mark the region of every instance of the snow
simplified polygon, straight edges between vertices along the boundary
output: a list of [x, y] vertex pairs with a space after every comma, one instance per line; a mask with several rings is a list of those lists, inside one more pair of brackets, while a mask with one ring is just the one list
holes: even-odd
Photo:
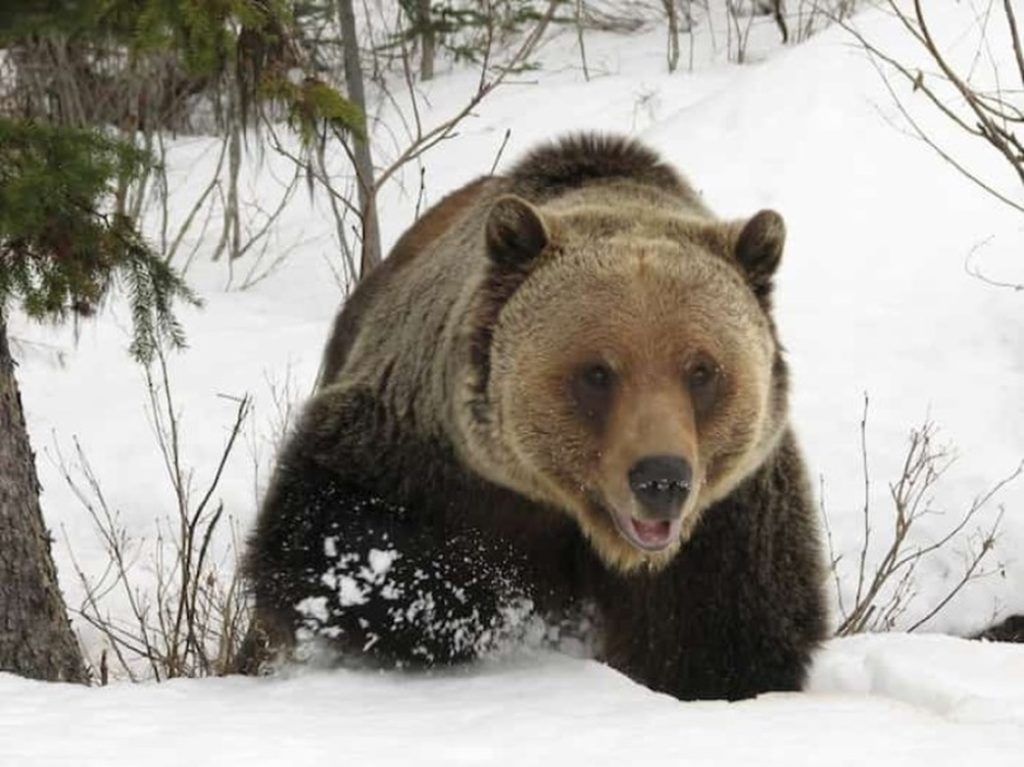
[[1000, 721], [1024, 723], [1024, 691], [1017, 684], [1024, 669], [1024, 647], [997, 643], [975, 644], [937, 635], [917, 637], [903, 634], [860, 636], [833, 642], [827, 651], [819, 655], [808, 691], [812, 693], [857, 692], [895, 699], [952, 720], [967, 722]]
[[[574, 33], [557, 34], [542, 50], [543, 67], [495, 91], [447, 141], [423, 157], [426, 204], [491, 167], [509, 129], [500, 167], [533, 144], [566, 130], [595, 128], [638, 135], [685, 171], [720, 215], [742, 217], [768, 206], [783, 212], [790, 233], [777, 288], [777, 316], [793, 373], [793, 422], [830, 515], [845, 605], [856, 591], [864, 492], [859, 423], [867, 394], [868, 497], [875, 539], [867, 554], [869, 566], [880, 558], [892, 519], [888, 484], [900, 476], [909, 431], [929, 418], [956, 459], [927, 496], [932, 512], [915, 525], [910, 544], [926, 547], [959, 520], [971, 503], [1013, 472], [1024, 457], [1024, 326], [1020, 294], [988, 285], [965, 272], [967, 258], [993, 279], [1024, 283], [1024, 222], [966, 181], [908, 131], [876, 71], [844, 30], [832, 28], [797, 46], [779, 49], [771, 22], [758, 19], [751, 36], [748, 66], [728, 63], [724, 32], [695, 37], [694, 68], [677, 73], [665, 72], [663, 28], [628, 36], [587, 33], [588, 82], [582, 77]], [[529, 654], [427, 677], [315, 671], [268, 679], [223, 679], [87, 689], [0, 677], [0, 765], [117, 764], [531, 763], [844, 764], [1021, 764], [1024, 757], [1024, 649], [931, 636], [890, 635], [836, 640], [818, 657], [809, 692], [744, 702], [686, 704], [649, 692], [596, 662], [546, 654]], [[253, 395], [256, 410], [215, 494], [231, 520], [215, 543], [219, 575], [230, 579], [239, 540], [252, 522], [288, 403], [298, 404], [311, 390], [331, 319], [343, 294], [335, 279], [339, 247], [325, 198], [300, 191], [286, 207], [259, 269], [286, 255], [267, 277], [242, 290], [251, 263], [210, 262], [219, 227], [184, 237], [182, 253], [199, 246], [187, 276], [207, 305], [180, 311], [191, 348], [167, 361], [193, 497], [201, 496], [212, 476], [241, 394]], [[44, 491], [42, 499], [64, 592], [73, 608], [85, 597], [73, 563], [95, 581], [109, 558], [91, 520], [60, 472], [58, 450], [79, 480], [72, 439], [78, 438], [108, 502], [131, 539], [131, 575], [143, 592], [154, 584], [159, 534], [174, 529], [175, 502], [154, 436], [143, 374], [128, 358], [129, 314], [117, 301], [75, 333], [11, 318], [18, 372]], [[969, 584], [922, 630], [966, 634], [1024, 607], [1024, 478], [1004, 486], [978, 515], [977, 526], [992, 525], [1002, 507], [1000, 534], [981, 578]], [[171, 219], [182, 220], [211, 177], [219, 146], [213, 140], [191, 137], [169, 142]], [[924, 618], [962, 575], [973, 524], [953, 544], [920, 563], [899, 629]], [[1013, 194], [1013, 182], [984, 145], [951, 131], [909, 88], [896, 84], [913, 115], [955, 154]], [[289, 161], [268, 150], [245, 166], [241, 192], [249, 213], [274, 209], [293, 174]], [[411, 166], [381, 193], [381, 224], [386, 245], [414, 218], [420, 171]], [[460, 108], [477, 82], [477, 73], [460, 68], [421, 88], [427, 124]], [[930, 4], [934, 28], [955, 55], [970, 57], [974, 15], [965, 4]], [[909, 60], [922, 60], [897, 23], [881, 12], [859, 15], [856, 25], [878, 45]], [[378, 552], [357, 582], [337, 583], [342, 598], [356, 599], [365, 585], [383, 580], [396, 552]], [[382, 147], [402, 139], [391, 105], [377, 109]], [[104, 640], [80, 620], [75, 625], [94, 661]], [[112, 592], [102, 609], [120, 620], [129, 615], [122, 595]], [[329, 160], [340, 175], [344, 162], [336, 152]], [[324, 605], [304, 605], [313, 621]], [[155, 211], [147, 230], [160, 229]]]
[[323, 764], [422, 765], [496, 764], [533, 765], [789, 765], [793, 764], [943, 766], [964, 763], [1016, 767], [1024, 754], [1024, 648], [946, 638], [890, 635], [834, 641], [820, 657], [808, 694], [769, 694], [751, 701], [683, 703], [640, 687], [599, 663], [550, 654], [529, 654], [446, 674], [410, 675], [346, 671], [312, 671], [284, 678], [181, 680], [160, 684], [118, 685], [97, 689], [32, 682], [0, 674], [0, 760], [16, 767], [160, 765], [319, 765]]

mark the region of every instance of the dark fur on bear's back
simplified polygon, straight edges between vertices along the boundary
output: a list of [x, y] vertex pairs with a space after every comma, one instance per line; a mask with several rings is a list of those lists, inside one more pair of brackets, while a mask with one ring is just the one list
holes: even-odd
[[[800, 689], [812, 650], [825, 634], [818, 536], [802, 461], [788, 428], [755, 471], [706, 511], [689, 539], [666, 566], [622, 572], [606, 565], [567, 513], [487, 479], [464, 462], [446, 427], [454, 408], [487, 408], [485, 380], [491, 363], [491, 324], [528, 275], [480, 270], [467, 249], [484, 239], [483, 220], [494, 201], [510, 192], [536, 204], [567, 199], [583, 190], [611, 184], [641, 198], [668, 199], [695, 216], [710, 216], [688, 183], [649, 149], [626, 140], [587, 135], [545, 145], [528, 154], [505, 175], [478, 179], [434, 206], [399, 240], [388, 259], [360, 285], [337, 320], [325, 355], [320, 386], [281, 455], [249, 547], [246, 568], [256, 598], [256, 627], [247, 641], [242, 670], [253, 671], [274, 652], [292, 647], [297, 633], [319, 640], [345, 656], [384, 666], [429, 667], [477, 658], [521, 630], [528, 610], [556, 624], [596, 609], [594, 620], [600, 657], [641, 683], [681, 698], [743, 698], [763, 691]], [[451, 398], [461, 365], [477, 376], [471, 402]], [[777, 355], [772, 367], [773, 397], [782, 402], [787, 384], [784, 361]], [[462, 291], [474, 291], [470, 330], [458, 325]], [[441, 282], [456, 296], [424, 297], [424, 288]]]
[[509, 170], [508, 178], [514, 182], [518, 194], [535, 201], [553, 198], [566, 191], [577, 188], [591, 182], [617, 178], [626, 179], [684, 197], [689, 204], [700, 206], [699, 199], [690, 187], [674, 169], [664, 163], [656, 153], [642, 145], [616, 137], [599, 134], [581, 134], [544, 144], [530, 151]]

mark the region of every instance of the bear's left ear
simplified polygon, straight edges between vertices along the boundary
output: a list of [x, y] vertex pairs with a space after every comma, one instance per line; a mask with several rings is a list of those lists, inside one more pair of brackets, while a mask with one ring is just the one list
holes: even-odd
[[760, 297], [766, 297], [771, 292], [773, 276], [780, 262], [786, 235], [785, 223], [781, 215], [773, 210], [761, 210], [745, 223], [736, 225], [739, 230], [734, 242], [733, 249], [735, 258], [746, 274], [755, 293]]
[[545, 248], [550, 240], [549, 232], [539, 211], [524, 199], [513, 195], [507, 195], [499, 198], [491, 207], [486, 224], [486, 243], [489, 256], [493, 262], [501, 266], [519, 268], [528, 264]]

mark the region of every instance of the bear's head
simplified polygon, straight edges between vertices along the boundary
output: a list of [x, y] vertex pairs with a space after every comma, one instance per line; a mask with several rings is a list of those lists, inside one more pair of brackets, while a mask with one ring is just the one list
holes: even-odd
[[771, 282], [781, 255], [786, 230], [779, 214], [764, 210], [745, 222], [724, 222], [687, 217], [653, 206], [615, 209], [605, 206], [538, 208], [515, 196], [503, 196], [492, 206], [486, 225], [488, 272], [473, 321], [471, 418], [484, 446], [481, 467], [492, 479], [573, 516], [605, 563], [622, 571], [665, 565], [692, 533], [706, 508], [727, 495], [762, 463], [783, 432], [786, 416], [786, 374], [770, 314]]

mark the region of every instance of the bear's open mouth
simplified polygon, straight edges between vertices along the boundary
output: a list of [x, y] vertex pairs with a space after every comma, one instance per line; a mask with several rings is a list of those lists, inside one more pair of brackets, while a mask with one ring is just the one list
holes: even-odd
[[606, 506], [605, 511], [611, 516], [620, 535], [636, 548], [646, 552], [660, 552], [671, 546], [679, 537], [682, 519], [681, 515], [671, 520], [651, 520], [641, 519], [630, 514]]

